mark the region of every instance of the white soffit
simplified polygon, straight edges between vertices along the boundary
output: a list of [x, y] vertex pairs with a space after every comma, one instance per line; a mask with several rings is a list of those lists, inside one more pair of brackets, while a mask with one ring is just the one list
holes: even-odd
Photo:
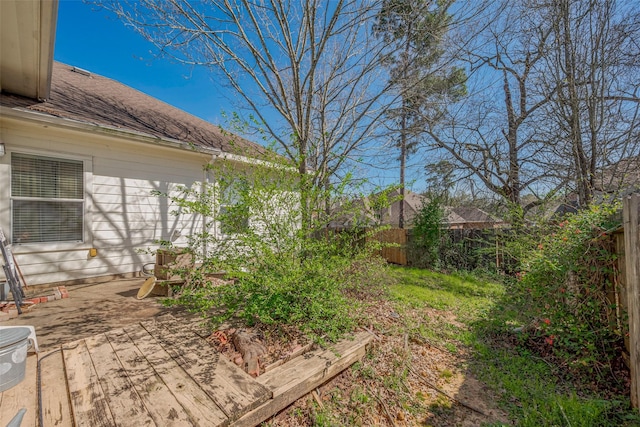
[[24, 96], [35, 99], [45, 99], [49, 96], [58, 4], [58, 0], [0, 0], [0, 89], [4, 92]]

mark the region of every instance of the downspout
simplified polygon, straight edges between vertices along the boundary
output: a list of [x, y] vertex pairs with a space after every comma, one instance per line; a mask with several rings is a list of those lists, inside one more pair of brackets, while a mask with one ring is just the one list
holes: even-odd
[[[202, 193], [204, 195], [213, 181], [214, 186], [215, 184], [215, 176], [213, 175], [212, 168], [215, 162], [220, 156], [222, 152], [219, 150], [212, 150], [212, 156], [206, 168]], [[213, 231], [214, 238], [217, 238], [217, 224], [215, 220], [216, 213], [215, 206], [215, 199], [214, 202], [214, 209], [212, 209]], [[208, 251], [208, 246], [206, 238], [201, 245], [203, 245], [202, 249], [203, 257], [206, 259]], [[203, 236], [207, 232], [206, 228], [207, 222], [207, 218], [204, 214], [202, 222], [202, 228]], [[214, 194], [215, 197], [215, 191]]]

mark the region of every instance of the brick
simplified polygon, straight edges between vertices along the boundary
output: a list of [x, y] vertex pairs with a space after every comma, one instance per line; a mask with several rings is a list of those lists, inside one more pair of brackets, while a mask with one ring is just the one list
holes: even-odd
[[55, 291], [54, 289], [54, 296], [56, 300], [62, 299], [62, 295], [60, 290], [56, 289]]
[[51, 295], [47, 296], [49, 302], [54, 301], [55, 301], [55, 295]]
[[62, 299], [69, 298], [69, 294], [65, 292], [64, 291], [61, 295]]
[[43, 303], [48, 302], [48, 297], [44, 296], [43, 296], [41, 297], [40, 298], [40, 303]]
[[33, 304], [38, 304], [40, 303], [40, 299], [39, 297], [37, 298], [32, 298], [24, 301], [27, 302], [31, 302]]

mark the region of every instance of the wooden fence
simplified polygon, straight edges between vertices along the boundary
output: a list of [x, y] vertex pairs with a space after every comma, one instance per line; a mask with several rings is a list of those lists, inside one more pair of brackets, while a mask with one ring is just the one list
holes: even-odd
[[640, 194], [634, 194], [624, 199], [623, 208], [624, 246], [624, 256], [617, 257], [625, 264], [618, 270], [625, 273], [620, 282], [627, 292], [620, 292], [621, 296], [626, 295], [626, 301], [621, 297], [622, 309], [626, 308], [629, 324], [629, 340], [625, 343], [629, 352], [629, 364], [631, 380], [631, 401], [634, 408], [640, 408], [640, 284]]
[[[499, 271], [509, 270], [509, 263], [504, 254], [504, 241], [509, 238], [511, 230], [507, 229], [443, 229], [441, 236], [440, 260], [442, 265], [458, 270], [466, 270], [483, 269]], [[395, 228], [381, 231], [369, 238], [384, 243], [394, 245], [382, 249], [380, 255], [390, 263], [401, 265], [424, 267], [424, 251], [419, 248], [414, 248], [412, 244], [414, 237], [412, 230]]]
[[408, 240], [406, 229], [386, 229], [379, 232], [372, 236], [367, 238], [368, 239], [390, 244], [394, 246], [386, 246], [382, 248], [380, 254], [387, 262], [400, 265], [408, 265], [407, 252], [406, 248]]

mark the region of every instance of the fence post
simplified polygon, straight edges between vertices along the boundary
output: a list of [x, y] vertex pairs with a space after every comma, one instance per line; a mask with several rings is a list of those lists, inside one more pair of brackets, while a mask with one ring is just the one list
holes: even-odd
[[640, 396], [640, 277], [640, 220], [639, 216], [640, 202], [640, 194], [634, 194], [624, 198], [623, 209], [624, 238], [625, 242], [625, 256], [628, 302], [629, 336], [631, 391], [631, 403], [634, 408], [638, 408], [640, 404], [639, 400]]

